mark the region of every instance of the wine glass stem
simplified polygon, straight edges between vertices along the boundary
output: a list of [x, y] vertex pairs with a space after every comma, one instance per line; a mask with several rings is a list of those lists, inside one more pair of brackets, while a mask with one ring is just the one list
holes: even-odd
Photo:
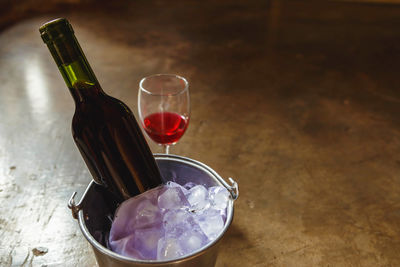
[[165, 154], [169, 154], [169, 147], [171, 146], [167, 145], [162, 145], [164, 146]]

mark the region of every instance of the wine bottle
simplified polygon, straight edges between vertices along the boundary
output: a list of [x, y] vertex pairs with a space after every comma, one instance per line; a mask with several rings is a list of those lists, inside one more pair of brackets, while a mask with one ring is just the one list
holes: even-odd
[[71, 25], [66, 19], [60, 18], [46, 23], [40, 27], [39, 31], [43, 40], [48, 47], [70, 91], [75, 102], [75, 111], [72, 122], [72, 130], [73, 138], [95, 182], [106, 187], [120, 202], [161, 184], [161, 176], [152, 153], [131, 110], [123, 102], [108, 95], [101, 88], [76, 38]]

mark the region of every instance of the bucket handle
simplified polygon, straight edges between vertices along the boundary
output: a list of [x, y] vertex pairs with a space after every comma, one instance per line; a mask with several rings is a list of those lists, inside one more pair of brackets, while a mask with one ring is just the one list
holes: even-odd
[[82, 205], [82, 200], [79, 204], [75, 204], [75, 197], [77, 193], [75, 190], [70, 198], [68, 202], [68, 208], [70, 208], [72, 212], [72, 215], [74, 219], [78, 219], [78, 213], [80, 209], [81, 211]]
[[229, 184], [223, 179], [220, 180], [230, 193], [234, 202], [239, 196], [239, 191], [237, 182], [232, 179], [234, 178], [229, 177], [228, 179], [231, 184]]
[[[71, 209], [72, 215], [74, 219], [78, 219], [78, 213], [82, 208], [83, 204], [83, 200], [86, 194], [86, 191], [82, 197], [82, 198], [78, 204], [76, 204], [75, 199], [77, 193], [78, 192], [74, 191], [68, 202], [68, 208]], [[228, 184], [224, 179], [220, 179], [221, 183], [225, 186], [230, 193], [234, 201], [237, 200], [237, 199], [239, 195], [239, 191], [237, 182], [235, 181], [230, 177], [228, 179], [231, 184]]]

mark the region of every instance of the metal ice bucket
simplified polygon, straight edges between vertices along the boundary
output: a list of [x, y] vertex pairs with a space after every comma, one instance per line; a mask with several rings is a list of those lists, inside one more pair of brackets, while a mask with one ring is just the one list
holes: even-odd
[[92, 182], [90, 183], [78, 204], [75, 204], [74, 199], [76, 192], [72, 195], [68, 205], [72, 212], [74, 218], [78, 220], [81, 231], [92, 247], [99, 266], [107, 266], [120, 267], [124, 266], [137, 267], [180, 267], [184, 266], [197, 267], [210, 267], [214, 266], [217, 258], [218, 246], [223, 236], [231, 224], [233, 217], [233, 205], [238, 196], [238, 187], [236, 182], [229, 178], [231, 185], [224, 181], [216, 172], [206, 165], [200, 162], [184, 157], [174, 155], [156, 154], [155, 157], [164, 181], [172, 180], [180, 184], [184, 184], [190, 181], [203, 185], [206, 187], [221, 185], [227, 188], [231, 195], [228, 205], [226, 222], [222, 232], [214, 241], [199, 250], [178, 259], [166, 261], [137, 260], [122, 256], [113, 252], [106, 247], [108, 235], [111, 225], [112, 212], [106, 201], [107, 193], [102, 187]]

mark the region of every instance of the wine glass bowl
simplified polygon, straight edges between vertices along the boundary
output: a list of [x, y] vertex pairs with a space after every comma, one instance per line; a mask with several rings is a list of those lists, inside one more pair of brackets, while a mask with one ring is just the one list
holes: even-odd
[[138, 107], [139, 115], [142, 126], [149, 137], [158, 144], [164, 146], [166, 155], [168, 154], [170, 145], [176, 144], [182, 136], [186, 130], [190, 119], [190, 108], [189, 85], [186, 79], [180, 76], [171, 74], [157, 74], [143, 78], [139, 84]]

